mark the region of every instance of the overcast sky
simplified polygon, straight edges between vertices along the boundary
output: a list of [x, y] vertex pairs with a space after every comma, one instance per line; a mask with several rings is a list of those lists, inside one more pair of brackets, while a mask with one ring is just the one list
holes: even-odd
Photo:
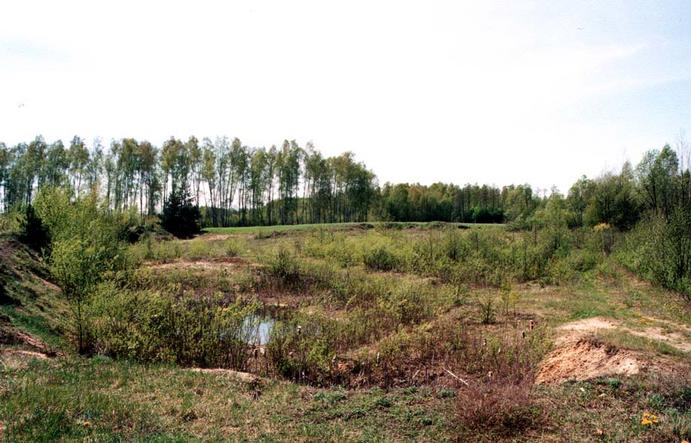
[[438, 1], [161, 1], [25, 1], [0, 2], [0, 139], [8, 144], [29, 140], [41, 133], [49, 142], [60, 137], [67, 143], [75, 133], [88, 140], [99, 135], [107, 144], [111, 138], [134, 137], [160, 144], [169, 137], [229, 135], [250, 146], [279, 145], [283, 139], [296, 139], [302, 147], [309, 140], [327, 156], [351, 150], [384, 182], [530, 184], [539, 188], [559, 187], [564, 192], [582, 173], [594, 177], [606, 169], [618, 168], [626, 158], [637, 163], [644, 151], [674, 142], [681, 130], [691, 130], [691, 6], [690, 1], [546, 1], [542, 2]]

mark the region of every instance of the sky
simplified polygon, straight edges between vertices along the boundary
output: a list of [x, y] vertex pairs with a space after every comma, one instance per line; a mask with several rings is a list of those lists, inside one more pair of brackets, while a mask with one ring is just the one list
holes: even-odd
[[527, 183], [540, 190], [557, 186], [563, 193], [583, 174], [594, 177], [608, 170], [618, 170], [626, 159], [636, 165], [645, 151], [674, 143], [691, 125], [691, 1], [620, 1], [323, 1], [37, 1], [25, 0], [0, 2], [0, 140], [10, 145], [42, 135], [46, 140], [100, 137], [104, 142], [123, 137], [146, 139], [158, 145], [170, 137], [239, 137], [247, 146], [269, 146], [294, 138], [302, 147], [310, 140], [325, 156], [351, 151], [377, 174], [380, 182], [443, 182], [503, 185]]

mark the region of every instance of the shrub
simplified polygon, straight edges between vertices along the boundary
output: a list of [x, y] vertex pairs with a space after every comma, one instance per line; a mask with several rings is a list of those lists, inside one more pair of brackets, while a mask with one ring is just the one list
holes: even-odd
[[468, 245], [464, 242], [462, 236], [457, 232], [452, 231], [448, 231], [445, 236], [442, 244], [442, 248], [445, 254], [449, 259], [454, 261], [458, 261], [463, 258], [467, 254], [469, 249]]
[[503, 336], [468, 337], [459, 360], [467, 373], [473, 374], [477, 377], [469, 380], [468, 386], [460, 386], [457, 392], [457, 417], [464, 428], [474, 434], [479, 432], [509, 436], [522, 433], [525, 429], [537, 425], [546, 418], [543, 412], [534, 402], [534, 385], [535, 369], [549, 346], [544, 330], [535, 329], [525, 338], [515, 338], [515, 334]]
[[626, 235], [623, 246], [616, 254], [617, 259], [628, 268], [640, 276], [664, 287], [677, 291], [685, 296], [687, 300], [691, 298], [691, 217], [690, 213], [682, 208], [678, 208], [666, 219], [660, 216], [644, 219], [631, 232]]
[[383, 271], [390, 271], [396, 268], [397, 259], [394, 255], [387, 247], [382, 245], [369, 250], [364, 254], [363, 261], [366, 267], [374, 270]]
[[481, 320], [483, 324], [490, 324], [494, 322], [495, 318], [495, 313], [494, 298], [489, 295], [478, 297]]
[[429, 301], [430, 295], [421, 286], [411, 285], [406, 285], [397, 288], [390, 294], [382, 304], [385, 312], [393, 314], [397, 322], [401, 324], [414, 324], [431, 317], [433, 312]]
[[535, 422], [538, 412], [533, 406], [532, 381], [527, 377], [517, 380], [497, 377], [489, 381], [472, 382], [469, 386], [459, 389], [457, 393], [457, 416], [459, 420], [466, 428], [485, 431], [489, 428], [497, 429], [501, 434], [509, 434], [520, 433]]
[[225, 244], [225, 248], [226, 256], [230, 257], [234, 257], [239, 256], [242, 250], [241, 246], [237, 241], [233, 240], [227, 240]]
[[322, 383], [330, 377], [329, 370], [332, 361], [334, 348], [333, 337], [333, 332], [327, 319], [312, 315], [307, 318], [296, 316], [292, 319], [277, 322], [271, 330], [269, 342], [266, 347], [266, 356], [271, 366], [278, 374], [296, 381], [310, 381], [314, 383]]
[[206, 367], [225, 367], [244, 371], [248, 356], [248, 343], [255, 331], [252, 324], [259, 305], [238, 300], [231, 303], [224, 294], [212, 294], [195, 297], [192, 293], [184, 292], [182, 297], [177, 297], [180, 288], [174, 286], [164, 291], [130, 291], [122, 289], [110, 281], [100, 286], [89, 307], [90, 329], [96, 350], [101, 353], [146, 362], [165, 362]]
[[121, 236], [123, 225], [121, 219], [103, 210], [99, 207], [97, 194], [91, 194], [72, 202], [65, 190], [42, 188], [34, 202], [37, 211], [44, 225], [48, 227], [52, 243], [51, 253], [48, 259], [49, 269], [54, 280], [61, 288], [65, 296], [72, 305], [77, 332], [79, 352], [88, 351], [88, 341], [86, 335], [86, 324], [88, 320], [85, 316], [84, 307], [94, 288], [102, 281], [113, 275], [117, 271], [129, 268], [130, 263], [127, 258]]
[[301, 274], [300, 270], [300, 266], [296, 258], [285, 248], [281, 248], [270, 262], [269, 269], [269, 273], [279, 284], [281, 286], [289, 288], [296, 288], [300, 281]]
[[108, 272], [117, 270], [125, 267], [124, 254], [121, 245], [116, 241], [100, 243], [82, 239], [72, 239], [55, 242], [50, 258], [50, 272], [73, 307], [77, 329], [79, 352], [85, 352], [89, 348], [86, 333], [86, 325], [87, 319], [84, 312], [84, 306], [96, 285], [106, 277]]

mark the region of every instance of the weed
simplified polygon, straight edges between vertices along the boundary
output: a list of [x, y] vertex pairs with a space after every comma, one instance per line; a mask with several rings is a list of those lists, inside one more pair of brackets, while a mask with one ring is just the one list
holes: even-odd
[[490, 295], [483, 295], [478, 298], [478, 303], [480, 310], [481, 322], [484, 324], [492, 324], [495, 320], [495, 312], [494, 297]]

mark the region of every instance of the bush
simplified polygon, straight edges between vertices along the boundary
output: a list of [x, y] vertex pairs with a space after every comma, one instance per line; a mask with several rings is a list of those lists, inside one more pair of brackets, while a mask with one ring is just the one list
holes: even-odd
[[474, 337], [468, 338], [458, 364], [464, 367], [466, 373], [474, 374], [477, 378], [469, 379], [469, 386], [460, 386], [457, 392], [457, 417], [464, 428], [472, 433], [495, 434], [507, 436], [519, 434], [526, 429], [540, 424], [546, 417], [543, 412], [534, 402], [534, 391], [535, 369], [549, 347], [544, 330], [534, 329], [524, 338], [516, 338], [515, 335]]
[[121, 289], [111, 281], [101, 285], [89, 308], [90, 328], [96, 351], [106, 355], [122, 357], [144, 362], [163, 362], [206, 367], [221, 367], [244, 370], [246, 366], [250, 339], [255, 331], [252, 324], [253, 314], [259, 309], [258, 305], [241, 301], [229, 302], [222, 293], [196, 297], [189, 293], [183, 293], [183, 297], [177, 297], [180, 288], [174, 287], [166, 291], [130, 291]]
[[685, 296], [687, 300], [691, 298], [691, 215], [681, 207], [673, 212], [668, 219], [661, 217], [652, 217], [642, 220], [625, 238], [624, 244], [616, 254], [617, 259], [628, 268], [642, 277], [669, 289], [677, 291]]
[[74, 308], [78, 339], [78, 348], [81, 353], [90, 350], [85, 327], [88, 320], [84, 312], [84, 307], [96, 285], [108, 276], [109, 272], [125, 268], [124, 252], [117, 241], [102, 243], [81, 239], [71, 239], [55, 242], [50, 258], [50, 272]]
[[128, 268], [130, 264], [120, 235], [123, 231], [122, 220], [100, 208], [97, 194], [90, 194], [73, 202], [66, 191], [52, 188], [42, 188], [35, 200], [34, 204], [43, 224], [48, 227], [52, 244], [51, 252], [48, 259], [49, 269], [54, 280], [61, 288], [65, 296], [72, 305], [78, 338], [78, 347], [80, 352], [88, 351], [89, 346], [86, 327], [88, 320], [84, 311], [85, 305], [97, 285], [117, 272]]
[[281, 248], [276, 255], [271, 261], [269, 267], [269, 274], [278, 281], [279, 286], [295, 289], [301, 280], [300, 266], [295, 257], [293, 257], [287, 249]]
[[488, 381], [474, 382], [469, 385], [458, 390], [457, 397], [457, 416], [459, 420], [466, 428], [486, 431], [490, 428], [497, 430], [501, 434], [509, 434], [520, 433], [534, 423], [539, 412], [533, 406], [532, 382], [528, 377], [518, 380], [511, 380], [504, 378], [498, 378]]
[[229, 257], [235, 257], [239, 255], [242, 251], [241, 245], [235, 240], [227, 240], [225, 243], [225, 248], [226, 256]]
[[366, 267], [374, 270], [383, 271], [390, 271], [396, 268], [397, 260], [393, 253], [389, 251], [387, 247], [382, 245], [378, 247], [371, 249], [364, 254], [363, 261]]
[[274, 371], [284, 377], [297, 381], [308, 381], [319, 384], [325, 383], [331, 375], [329, 370], [334, 354], [333, 331], [329, 326], [328, 320], [318, 316], [312, 315], [307, 318], [299, 316], [275, 323], [271, 331], [269, 341], [266, 346], [266, 355], [269, 363]]
[[429, 301], [431, 295], [420, 286], [416, 285], [405, 285], [395, 289], [386, 299], [382, 304], [385, 312], [393, 315], [397, 323], [406, 325], [418, 323], [431, 317], [433, 313]]
[[478, 300], [480, 311], [481, 320], [483, 324], [492, 324], [495, 320], [495, 313], [494, 298], [489, 295], [485, 296], [481, 296]]

